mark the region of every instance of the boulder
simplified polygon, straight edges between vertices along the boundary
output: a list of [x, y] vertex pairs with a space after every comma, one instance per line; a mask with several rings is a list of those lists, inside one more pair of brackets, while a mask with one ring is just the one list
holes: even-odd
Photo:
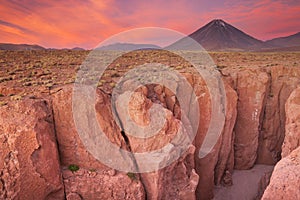
[[145, 173], [141, 173], [141, 179], [145, 187], [147, 195], [147, 199], [153, 200], [158, 199], [173, 199], [192, 200], [196, 200], [196, 196], [195, 194], [199, 179], [199, 177], [194, 168], [194, 155], [195, 147], [191, 146], [186, 153], [177, 160], [170, 165], [162, 169], [153, 172]]
[[285, 157], [277, 163], [275, 167], [271, 177], [269, 186], [266, 189], [263, 195], [262, 200], [268, 200], [291, 199], [300, 199], [300, 147], [299, 147], [293, 151], [287, 156]]

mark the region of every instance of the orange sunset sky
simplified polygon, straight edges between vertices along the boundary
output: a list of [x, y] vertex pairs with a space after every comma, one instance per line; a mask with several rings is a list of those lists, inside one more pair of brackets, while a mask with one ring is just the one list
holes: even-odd
[[46, 0], [42, 1], [36, 0], [1, 0], [0, 7], [0, 43], [17, 43], [38, 44], [45, 47], [52, 48], [70, 48], [75, 47], [92, 48], [98, 45], [102, 41], [114, 34], [134, 28], [154, 26], [172, 29], [187, 34], [191, 33], [215, 18], [222, 19], [249, 34], [259, 39], [264, 40], [271, 39], [275, 37], [290, 35], [300, 31], [300, 0], [246, 0], [242, 1], [232, 0], [213, 0], [207, 1], [197, 0], [177, 0], [169, 1], [149, 0], [151, 1], [137, 0], [120, 1], [114, 0], [65, 0], [61, 1], [55, 0]]

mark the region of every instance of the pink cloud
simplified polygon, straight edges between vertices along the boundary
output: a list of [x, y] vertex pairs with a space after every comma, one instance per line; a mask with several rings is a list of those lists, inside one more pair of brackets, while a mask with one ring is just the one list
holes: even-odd
[[89, 0], [91, 1], [68, 0], [54, 3], [53, 1], [28, 1], [24, 0], [19, 3], [8, 1], [3, 1], [0, 7], [1, 16], [0, 21], [0, 26], [1, 42], [24, 43], [36, 43], [48, 47], [58, 47], [58, 48], [79, 46], [89, 48], [93, 48], [102, 41], [114, 34], [134, 28], [149, 26], [157, 26], [176, 30], [188, 34], [194, 31], [215, 18], [221, 18], [247, 33], [259, 39], [269, 39], [275, 37], [289, 35], [299, 31], [300, 23], [300, 2], [291, 0], [286, 1], [280, 0], [266, 0], [260, 1], [256, 0], [249, 2], [232, 0], [224, 2], [220, 0], [212, 1], [181, 0], [172, 2], [155, 0], [149, 1], [140, 1], [134, 0], [122, 1], [107, 0], [103, 1]]

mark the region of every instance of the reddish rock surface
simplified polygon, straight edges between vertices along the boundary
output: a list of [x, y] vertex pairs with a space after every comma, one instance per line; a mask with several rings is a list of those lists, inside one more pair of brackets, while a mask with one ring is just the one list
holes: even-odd
[[275, 167], [271, 177], [269, 186], [268, 186], [263, 195], [262, 200], [268, 200], [291, 199], [300, 199], [300, 147], [298, 147], [298, 148], [291, 152], [289, 155], [278, 162]]
[[297, 88], [292, 92], [287, 101], [285, 105], [286, 116], [285, 131], [286, 129], [285, 135], [284, 142], [282, 146], [282, 158], [276, 165], [271, 177], [269, 185], [265, 191], [262, 198], [263, 200], [290, 199], [300, 199], [300, 139], [300, 135], [299, 128], [297, 128], [300, 124], [300, 88]]
[[286, 122], [285, 131], [286, 129], [284, 142], [282, 148], [282, 157], [285, 157], [295, 149], [300, 146], [300, 88], [296, 88], [298, 89], [294, 90], [288, 99], [286, 103], [285, 109], [286, 111]]
[[214, 169], [215, 174], [214, 175], [215, 183], [216, 185], [223, 184], [227, 184], [228, 180], [226, 180], [227, 176], [233, 171], [234, 165], [234, 140], [235, 134], [233, 131], [234, 126], [236, 121], [237, 111], [237, 98], [238, 98], [236, 93], [229, 85], [225, 84], [226, 94], [226, 112], [225, 123], [223, 131], [220, 139], [221, 143], [219, 152], [217, 162]]
[[[72, 101], [73, 88], [70, 84], [69, 86], [54, 89], [52, 92], [52, 96], [53, 108], [56, 130], [57, 139], [58, 143], [61, 160], [61, 164], [64, 166], [68, 166], [72, 164], [75, 164], [83, 168], [106, 169], [108, 168], [100, 162], [89, 152], [82, 142], [80, 138], [75, 125], [73, 116]], [[112, 119], [110, 100], [108, 96], [104, 94], [99, 91], [98, 96], [97, 94], [96, 111], [102, 112], [97, 116], [100, 124], [104, 126], [102, 127], [105, 131], [104, 131], [111, 140], [109, 141], [113, 142], [119, 146], [125, 146], [125, 143], [121, 135], [120, 130]]]
[[[227, 174], [232, 172], [234, 164], [233, 155], [233, 146], [234, 140], [233, 129], [236, 118], [236, 110], [237, 96], [235, 91], [229, 87], [229, 85], [225, 84], [226, 96], [226, 111], [225, 124], [222, 132], [218, 141], [211, 152], [203, 158], [199, 159], [197, 156], [196, 161], [198, 167], [198, 171], [200, 178], [197, 195], [198, 199], [211, 199], [214, 195], [214, 185], [216, 184], [225, 183], [227, 178], [226, 173], [227, 171]], [[207, 120], [204, 122], [209, 123]], [[203, 106], [204, 109], [204, 103]], [[208, 124], [205, 125], [208, 126]]]
[[[297, 174], [292, 175], [298, 168], [291, 164], [298, 160], [288, 154], [299, 146], [298, 117], [299, 104], [298, 100], [300, 91], [295, 91], [290, 97], [291, 93], [300, 83], [299, 53], [211, 53], [215, 60], [224, 78], [233, 89], [225, 83], [227, 99], [225, 122], [222, 133], [211, 152], [202, 159], [198, 157], [213, 114], [211, 108], [212, 101], [206, 82], [191, 69], [190, 63], [186, 63], [172, 55], [164, 54], [158, 56], [157, 52], [151, 52], [147, 50], [138, 55], [134, 52], [125, 56], [107, 69], [98, 85], [101, 89], [96, 92], [96, 105], [91, 107], [80, 105], [81, 112], [86, 109], [91, 112], [95, 109], [97, 119], [109, 140], [120, 150], [140, 152], [158, 149], [164, 146], [174, 138], [178, 130], [182, 129], [184, 133], [189, 134], [181, 119], [182, 115], [178, 99], [178, 93], [184, 93], [184, 103], [200, 106], [200, 119], [196, 121], [196, 117], [199, 113], [194, 110], [188, 111], [192, 128], [199, 124], [195, 141], [180, 158], [166, 167], [155, 172], [132, 175], [113, 170], [96, 159], [83, 144], [75, 127], [72, 109], [72, 86], [67, 84], [74, 82], [75, 74], [88, 52], [74, 53], [66, 51], [36, 52], [11, 52], [1, 53], [2, 57], [0, 72], [0, 112], [1, 117], [0, 122], [0, 167], [0, 198], [7, 199], [22, 196], [30, 200], [34, 194], [38, 199], [63, 199], [93, 199], [99, 196], [103, 199], [122, 199], [126, 198], [141, 199], [212, 199], [214, 185], [232, 186], [241, 192], [241, 187], [236, 187], [232, 171], [233, 165], [239, 169], [249, 169], [256, 163], [275, 164], [280, 158], [281, 149], [283, 158], [273, 176], [283, 178], [282, 184], [273, 177], [268, 194], [278, 192], [273, 189], [279, 187], [279, 194], [287, 188], [295, 188], [299, 183], [291, 181], [294, 185], [290, 187], [288, 179], [299, 178]], [[113, 118], [111, 105], [112, 87], [128, 70], [146, 62], [158, 61], [162, 57], [162, 63], [169, 65], [182, 73], [193, 87], [197, 97], [197, 101], [191, 101], [190, 94], [192, 89], [179, 86], [177, 80], [171, 86], [175, 92], [163, 86], [151, 85], [143, 86], [135, 91], [140, 94], [133, 97], [130, 107], [122, 106], [119, 118], [124, 121], [123, 115], [127, 109], [133, 121], [142, 126], [149, 124], [148, 108], [154, 105], [161, 105], [166, 113], [166, 121], [158, 135], [146, 141], [134, 137], [117, 125]], [[51, 96], [50, 106], [42, 104], [43, 100], [27, 100], [28, 97], [38, 97], [47, 99]], [[66, 169], [71, 163], [79, 166], [79, 171], [73, 173]], [[259, 184], [262, 192], [268, 181], [267, 175]], [[62, 181], [59, 168], [59, 159], [64, 176]], [[254, 191], [254, 187], [240, 185]], [[86, 123], [86, 128], [94, 124]], [[291, 168], [294, 172], [285, 172]], [[284, 177], [283, 173], [288, 173], [288, 177]], [[63, 54], [67, 59], [60, 59]], [[113, 158], [114, 154], [106, 153]], [[65, 184], [65, 195], [62, 189]], [[137, 163], [139, 168], [143, 163]], [[59, 150], [60, 158], [56, 155]], [[135, 161], [132, 156], [130, 162]], [[255, 179], [256, 186], [259, 179]], [[286, 135], [283, 147], [281, 146]], [[240, 200], [243, 194], [239, 193]], [[131, 59], [138, 56], [137, 60]], [[87, 97], [82, 95], [83, 100]]]
[[134, 174], [130, 174], [118, 173], [113, 170], [104, 170], [98, 171], [94, 169], [93, 170], [79, 169], [78, 171], [72, 172], [68, 170], [64, 170], [63, 173], [66, 196], [66, 200], [74, 200], [78, 199], [91, 200], [101, 200], [105, 199], [118, 200], [122, 199], [127, 200], [145, 200], [145, 192], [142, 184], [139, 179], [139, 175]]
[[196, 198], [195, 192], [198, 184], [199, 178], [198, 174], [195, 172], [194, 165], [194, 153], [195, 149], [192, 145], [185, 154], [181, 156], [181, 158], [170, 165], [160, 170], [154, 172], [148, 173], [142, 173], [141, 178], [146, 190], [147, 194], [147, 199], [153, 200], [160, 199], [174, 199], [191, 200], [195, 200]]
[[0, 199], [64, 199], [64, 193], [60, 169], [56, 142], [55, 137], [52, 112], [46, 100], [39, 100], [25, 99], [24, 101], [10, 102], [8, 105], [0, 107], [0, 168]]
[[[240, 104], [245, 105], [242, 107], [238, 107], [238, 118], [235, 130], [238, 129], [236, 136], [236, 159], [240, 159], [240, 153], [245, 152], [241, 150], [239, 146], [243, 146], [243, 140], [238, 140], [239, 136], [247, 133], [243, 131], [244, 127], [248, 127], [247, 119], [251, 121], [252, 116], [250, 111], [255, 112], [255, 107], [253, 111], [253, 102], [249, 100], [254, 97], [252, 92], [252, 98], [248, 91], [254, 92], [261, 90], [258, 88], [254, 89], [253, 85], [261, 84], [261, 89], [265, 91], [261, 107], [262, 108], [257, 110], [260, 112], [260, 121], [254, 125], [257, 128], [251, 130], [255, 130], [255, 138], [252, 142], [253, 144], [249, 150], [252, 149], [252, 154], [251, 163], [253, 163], [255, 156], [253, 152], [256, 151], [256, 159], [255, 163], [260, 164], [275, 164], [280, 159], [281, 147], [284, 139], [285, 127], [285, 104], [290, 94], [300, 83], [300, 68], [280, 65], [269, 66], [271, 67], [261, 68], [255, 67], [247, 69], [238, 69], [224, 68], [221, 72], [226, 81], [237, 91]], [[261, 79], [259, 81], [259, 74], [267, 74], [269, 79], [264, 85]], [[243, 82], [249, 82], [249, 84], [245, 84], [240, 90], [245, 92], [239, 92], [239, 88]], [[245, 76], [241, 77], [241, 74], [248, 74], [251, 76]], [[257, 144], [257, 132], [258, 134], [258, 146]], [[239, 165], [237, 161], [235, 165]]]
[[260, 200], [262, 198], [263, 194], [270, 182], [270, 178], [272, 174], [272, 171], [268, 171], [270, 172], [266, 172], [262, 177], [260, 180], [259, 184], [258, 185], [258, 192], [255, 199], [258, 200]]
[[[159, 105], [154, 103], [141, 93], [139, 92], [130, 93], [126, 92], [119, 96], [116, 102], [116, 110], [118, 114], [120, 120], [125, 130], [125, 133], [128, 138], [132, 152], [148, 152], [160, 149], [170, 143], [176, 135], [181, 127], [183, 128], [180, 121], [174, 117], [172, 112], [162, 107], [157, 107], [165, 116], [165, 121], [157, 119], [152, 119], [156, 121], [150, 121], [150, 108]], [[149, 135], [149, 136], [145, 135], [135, 135], [135, 131], [138, 127], [142, 129], [137, 133], [141, 133], [145, 134], [148, 130], [144, 132], [142, 128], [150, 127], [150, 123], [154, 123], [154, 128], [149, 130]], [[128, 97], [130, 101], [128, 106], [124, 99], [127, 99]], [[132, 119], [132, 125], [128, 120]], [[151, 134], [155, 134], [152, 137]], [[134, 132], [129, 132], [132, 130]]]
[[[214, 178], [213, 173], [216, 154], [215, 148], [217, 149], [220, 147], [215, 147], [212, 151], [213, 157], [210, 153], [200, 160], [199, 156], [199, 152], [204, 140], [210, 124], [211, 120], [211, 97], [208, 89], [202, 77], [190, 75], [187, 79], [191, 81], [193, 84], [195, 94], [197, 97], [199, 109], [200, 113], [199, 122], [193, 122], [193, 124], [198, 124], [198, 128], [196, 136], [194, 142], [196, 148], [195, 159], [195, 168], [198, 175], [199, 173], [199, 183], [197, 187], [196, 194], [197, 199], [207, 199], [213, 197], [213, 192]], [[199, 113], [195, 113], [192, 111], [189, 118], [193, 119], [195, 115], [199, 115]], [[219, 145], [218, 141], [215, 145]]]
[[274, 164], [280, 160], [281, 148], [284, 139], [285, 133], [285, 122], [286, 118], [285, 113], [285, 105], [287, 100], [291, 93], [300, 83], [300, 68], [290, 66], [286, 67], [282, 66], [274, 66], [266, 69], [266, 72], [270, 75], [271, 81], [268, 93], [265, 107], [265, 111], [263, 119], [263, 123], [261, 125], [261, 130], [259, 140], [259, 145], [258, 152], [257, 163], [266, 164]]
[[64, 166], [68, 166], [74, 164], [84, 168], [84, 167], [89, 168], [89, 167], [94, 168], [106, 168], [99, 162], [87, 151], [85, 147], [82, 143], [77, 131], [73, 118], [72, 101], [73, 88], [70, 84], [69, 86], [64, 87], [53, 91], [52, 98], [54, 116], [56, 131], [57, 138], [61, 160], [61, 164]]
[[269, 82], [269, 78], [267, 74], [263, 72], [257, 70], [253, 70], [253, 71], [249, 69], [238, 72], [237, 81], [237, 85], [238, 103], [237, 107], [238, 111], [237, 118], [234, 130], [235, 132], [235, 169], [250, 169], [254, 164], [256, 160], [257, 156], [258, 140], [260, 129], [260, 125], [263, 119], [264, 105]]
[[[165, 158], [157, 158], [157, 168], [154, 172], [144, 173], [141, 174], [141, 179], [145, 187], [147, 199], [195, 199], [195, 192], [198, 182], [199, 177], [194, 169], [194, 157], [195, 147], [191, 145], [186, 153], [180, 156], [180, 159], [176, 159], [173, 163], [165, 164]], [[156, 123], [162, 125], [157, 133], [151, 137], [141, 138], [134, 137], [133, 132], [130, 133], [130, 129], [126, 129], [125, 133], [127, 136], [132, 152], [149, 152], [161, 149], [162, 148], [171, 142], [179, 131], [183, 131], [184, 137], [188, 137], [188, 135], [185, 131], [184, 125], [177, 119], [175, 117], [171, 111], [163, 108], [162, 110], [165, 114], [165, 121], [153, 121]], [[128, 119], [129, 116], [135, 123], [141, 127], [149, 126], [150, 123], [154, 123], [150, 120], [150, 107], [158, 106], [150, 100], [141, 92], [136, 92], [130, 93], [126, 92], [121, 94], [116, 101], [116, 110], [123, 127], [130, 127]], [[137, 167], [140, 169], [144, 169], [144, 165], [152, 161], [143, 160], [142, 162], [137, 161]], [[129, 99], [128, 106], [126, 106], [127, 102], [123, 99]], [[163, 166], [167, 166], [159, 170], [158, 167], [163, 165]], [[178, 147], [174, 146], [174, 151], [178, 151]], [[160, 92], [155, 94], [158, 95], [163, 92]], [[151, 91], [150, 87], [147, 91]], [[152, 96], [154, 99], [154, 93]], [[155, 131], [156, 129], [150, 130]]]
[[[197, 124], [199, 125], [194, 143], [196, 147], [195, 160], [195, 165], [196, 171], [200, 178], [196, 193], [198, 199], [208, 199], [213, 197], [214, 182], [220, 184], [224, 179], [228, 179], [226, 175], [232, 171], [234, 163], [233, 150], [233, 143], [234, 139], [232, 130], [235, 123], [236, 115], [236, 108], [237, 96], [235, 91], [227, 84], [225, 84], [226, 96], [226, 103], [227, 101], [226, 110], [227, 113], [223, 130], [220, 137], [211, 153], [201, 159], [199, 157], [199, 150], [202, 144], [209, 126], [210, 125], [211, 111], [211, 101], [208, 88], [203, 78], [189, 73], [182, 73], [193, 87], [196, 96], [201, 114], [198, 122], [192, 121], [193, 125]], [[169, 92], [166, 88], [158, 88], [157, 85], [154, 89], [150, 87], [143, 89], [143, 93], [154, 102], [159, 103], [170, 110], [177, 119], [180, 118], [180, 114], [174, 108], [179, 104], [174, 100], [170, 101], [174, 95]], [[168, 138], [157, 140], [160, 142], [149, 142], [153, 144], [149, 149], [155, 149], [164, 145], [164, 141], [168, 142], [172, 135], [179, 128], [175, 128], [179, 125], [174, 126], [177, 122], [173, 119], [174, 122], [168, 122], [169, 129], [173, 127], [169, 133]], [[129, 136], [133, 149], [137, 150], [140, 143], [137, 139], [132, 138]], [[175, 89], [178, 87], [175, 91], [180, 92], [190, 93], [193, 91], [188, 91], [188, 88], [182, 88], [175, 85]], [[144, 117], [140, 117], [136, 121], [143, 120], [138, 124], [148, 124]], [[199, 116], [199, 113], [195, 113], [191, 110], [190, 115], [190, 119], [195, 119], [195, 114]], [[187, 94], [184, 103], [190, 104], [190, 99]], [[142, 107], [147, 108], [149, 103], [145, 103]], [[169, 114], [167, 118], [171, 118], [171, 115]]]

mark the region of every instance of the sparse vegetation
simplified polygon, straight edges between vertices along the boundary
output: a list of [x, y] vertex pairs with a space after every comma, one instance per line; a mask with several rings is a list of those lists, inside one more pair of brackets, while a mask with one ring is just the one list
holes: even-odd
[[96, 172], [97, 170], [93, 168], [89, 169], [90, 172]]
[[135, 173], [129, 172], [126, 174], [131, 180], [136, 180], [137, 179]]
[[6, 76], [8, 77], [4, 77], [0, 78], [0, 83], [3, 82], [13, 80], [12, 76]]
[[68, 168], [70, 171], [75, 172], [79, 170], [80, 169], [78, 165], [72, 164], [68, 166]]
[[8, 105], [6, 104], [8, 103], [4, 101], [0, 101], [0, 106]]
[[23, 99], [22, 98], [22, 96], [18, 95], [13, 95], [15, 96], [11, 96], [11, 100], [14, 101]]
[[[23, 97], [25, 93], [31, 96], [37, 96], [48, 91], [47, 89], [52, 89], [54, 85], [62, 85], [71, 84], [75, 82], [77, 70], [83, 70], [84, 66], [80, 69], [80, 66], [90, 51], [68, 51], [61, 50], [57, 51], [42, 51], [38, 52], [30, 51], [0, 51], [0, 56], [1, 60], [0, 67], [0, 87], [14, 88], [8, 94], [20, 95], [11, 99], [9, 95], [0, 96], [5, 101], [19, 100], [21, 95]], [[193, 74], [194, 73], [192, 65], [181, 57], [166, 51], [157, 51], [153, 50], [149, 51], [142, 50], [128, 53], [117, 59], [112, 63], [100, 77], [94, 72], [98, 72], [97, 68], [91, 73], [86, 66], [85, 74], [86, 78], [92, 83], [97, 82], [97, 86], [106, 92], [110, 93], [122, 76], [130, 70], [138, 67], [146, 63], [156, 62], [170, 67], [181, 72]], [[280, 53], [276, 52], [268, 53], [258, 52], [260, 53], [250, 52], [211, 52], [210, 54], [219, 70], [220, 71], [233, 68], [238, 69], [255, 67], [259, 66], [263, 67], [288, 66], [300, 67], [299, 56], [300, 58], [300, 52]], [[145, 74], [145, 76], [138, 79], [143, 84], [145, 77], [147, 81], [149, 76]], [[163, 77], [166, 79], [171, 79], [174, 77]]]

